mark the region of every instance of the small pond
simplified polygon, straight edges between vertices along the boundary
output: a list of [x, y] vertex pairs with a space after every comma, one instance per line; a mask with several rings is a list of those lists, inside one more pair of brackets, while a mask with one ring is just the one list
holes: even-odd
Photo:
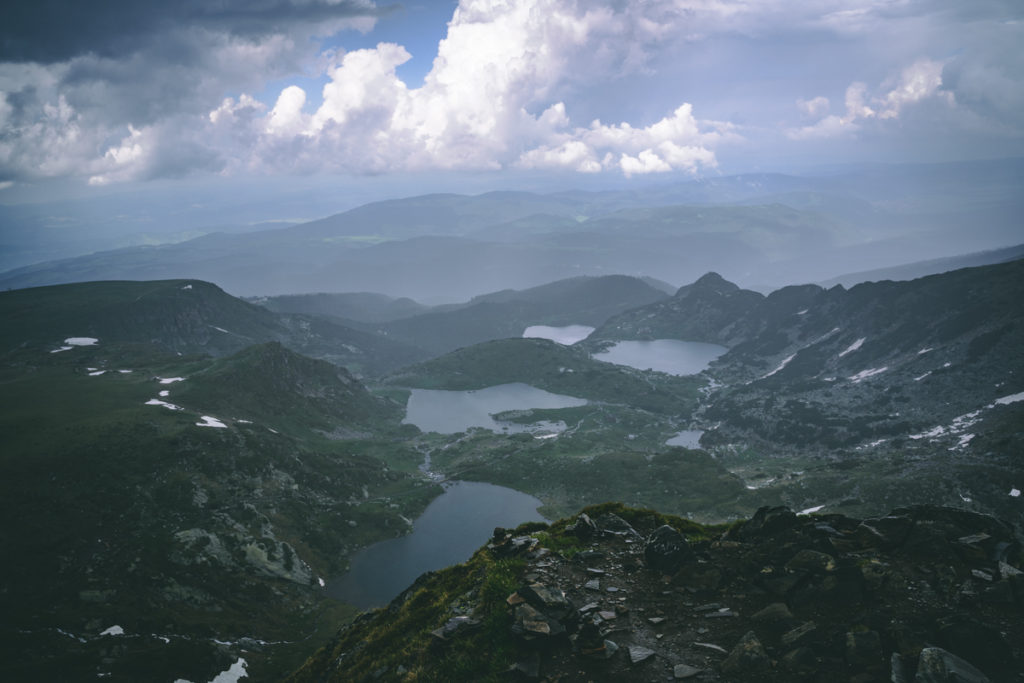
[[701, 449], [699, 441], [704, 432], [701, 430], [683, 430], [667, 441], [666, 444], [672, 446], [678, 446], [690, 449]]
[[403, 423], [413, 424], [425, 432], [435, 432], [447, 434], [465, 431], [472, 427], [483, 427], [497, 432], [506, 431], [513, 432], [534, 431], [537, 426], [496, 421], [491, 415], [511, 410], [550, 409], [582, 406], [588, 402], [584, 399], [551, 393], [523, 383], [511, 383], [478, 390], [456, 391], [412, 389]]
[[538, 325], [528, 327], [523, 333], [523, 338], [541, 338], [550, 340], [565, 345], [571, 345], [588, 337], [596, 328], [582, 325], [573, 325], [557, 327]]
[[645, 370], [649, 369], [675, 375], [688, 375], [697, 374], [706, 369], [712, 361], [728, 351], [727, 347], [715, 344], [667, 339], [649, 341], [620, 341], [602, 352], [593, 354], [593, 359]]
[[532, 496], [507, 488], [479, 482], [457, 481], [447, 486], [445, 492], [429, 504], [421, 516], [415, 521], [412, 533], [406, 536], [379, 542], [356, 553], [351, 560], [349, 572], [326, 583], [328, 595], [363, 609], [386, 605], [421, 574], [465, 561], [491, 537], [495, 527], [512, 528], [526, 521], [545, 521], [536, 509], [543, 503]]

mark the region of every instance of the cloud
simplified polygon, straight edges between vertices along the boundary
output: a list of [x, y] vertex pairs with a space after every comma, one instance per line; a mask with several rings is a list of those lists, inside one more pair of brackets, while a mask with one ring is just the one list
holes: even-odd
[[[306, 101], [306, 92], [297, 86], [289, 86], [282, 91], [267, 118], [266, 131], [272, 135], [293, 135], [307, 126], [306, 119], [302, 112]], [[220, 108], [210, 114], [211, 121], [215, 122]], [[232, 107], [233, 102], [227, 106]]]
[[[790, 139], [797, 140], [819, 139], [846, 135], [860, 130], [860, 124], [869, 119], [885, 120], [898, 119], [905, 108], [929, 99], [938, 101], [947, 106], [955, 106], [955, 99], [951, 93], [942, 89], [943, 83], [942, 79], [943, 63], [923, 58], [903, 69], [899, 77], [880, 86], [880, 90], [889, 89], [875, 96], [870, 96], [866, 83], [854, 82], [847, 87], [845, 95], [845, 115], [828, 115], [810, 125], [788, 129], [787, 134]], [[813, 104], [823, 102], [827, 109], [828, 100], [820, 96], [809, 101], [797, 100], [798, 107], [807, 113], [812, 113], [812, 109], [823, 110]]]
[[[175, 3], [142, 0], [89, 3], [45, 0], [0, 9], [0, 182], [75, 177], [108, 183], [198, 172], [239, 173], [374, 173], [458, 169], [561, 169], [583, 173], [698, 172], [716, 167], [724, 150], [755, 150], [758, 136], [778, 140], [866, 139], [866, 135], [914, 122], [968, 150], [977, 136], [1024, 138], [1024, 54], [1018, 49], [1024, 37], [1023, 5], [1000, 0], [909, 2], [870, 0], [759, 0], [648, 0], [638, 4], [615, 0], [460, 0], [435, 54], [414, 54], [398, 40], [346, 51], [346, 30], [369, 31], [392, 10], [365, 0], [185, 0]], [[434, 60], [419, 85], [402, 80], [411, 60]]]
[[901, 110], [906, 106], [931, 97], [943, 97], [948, 103], [953, 104], [952, 94], [947, 91], [941, 93], [943, 63], [930, 60], [923, 59], [904, 69], [896, 86], [882, 97], [880, 110], [878, 116], [883, 119], [898, 118]]
[[581, 10], [574, 3], [538, 0], [505, 4], [466, 0], [455, 13], [432, 68], [420, 88], [410, 88], [397, 76], [396, 69], [412, 57], [401, 45], [389, 43], [347, 53], [328, 71], [329, 81], [323, 88], [321, 105], [314, 111], [301, 111], [307, 94], [293, 86], [283, 90], [263, 127], [265, 135], [253, 146], [260, 166], [273, 167], [276, 158], [287, 158], [292, 169], [368, 172], [433, 169], [498, 169], [511, 166], [530, 169], [566, 169], [589, 173], [615, 169], [628, 175], [715, 166], [713, 146], [739, 137], [719, 124], [696, 121], [690, 104], [681, 104], [672, 114], [644, 127], [595, 121], [588, 127], [571, 125], [566, 105], [560, 101], [540, 107], [577, 73], [596, 47], [602, 60], [626, 69], [637, 53], [621, 49], [618, 35], [629, 18], [641, 32], [657, 35], [662, 27], [637, 21], [637, 17], [602, 8]]
[[520, 167], [528, 169], [569, 169], [584, 173], [596, 173], [601, 171], [603, 167], [592, 148], [580, 140], [569, 140], [554, 147], [544, 146], [533, 149], [523, 153], [518, 160]]
[[684, 103], [671, 114], [646, 127], [636, 128], [627, 123], [607, 125], [595, 120], [589, 128], [579, 128], [553, 136], [558, 140], [558, 147], [547, 145], [530, 150], [519, 156], [519, 166], [526, 168], [565, 168], [588, 172], [618, 168], [627, 176], [681, 170], [693, 173], [700, 167], [713, 168], [716, 164], [713, 148], [724, 141], [737, 142], [740, 138], [729, 125], [716, 122], [699, 122], [693, 116], [691, 104]]
[[364, 0], [219, 0], [214, 3], [207, 0], [104, 0], [100, 2], [82, 2], [75, 0], [38, 0], [30, 3], [7, 2], [0, 14], [0, 62], [31, 62], [45, 64], [64, 62], [88, 53], [103, 58], [117, 58], [143, 52], [155, 42], [162, 42], [166, 35], [185, 29], [192, 31], [239, 36], [249, 39], [295, 31], [329, 36], [345, 27], [369, 30], [375, 19], [385, 11]]
[[808, 100], [798, 99], [796, 103], [798, 108], [806, 115], [812, 117], [818, 117], [828, 112], [830, 108], [830, 102], [828, 98], [823, 96], [818, 96]]

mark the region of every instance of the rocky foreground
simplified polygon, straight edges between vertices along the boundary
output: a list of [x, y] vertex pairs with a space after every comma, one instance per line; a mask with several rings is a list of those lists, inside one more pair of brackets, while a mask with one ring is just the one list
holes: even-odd
[[510, 533], [498, 528], [491, 543], [464, 565], [425, 575], [386, 609], [362, 616], [293, 676], [296, 681], [404, 680], [693, 681], [839, 681], [911, 683], [1024, 681], [1024, 578], [1020, 532], [993, 518], [956, 509], [920, 506], [895, 510], [886, 517], [858, 520], [839, 515], [798, 516], [784, 508], [762, 508], [752, 519], [727, 527], [711, 528], [646, 511], [605, 504], [548, 527], [529, 524]]

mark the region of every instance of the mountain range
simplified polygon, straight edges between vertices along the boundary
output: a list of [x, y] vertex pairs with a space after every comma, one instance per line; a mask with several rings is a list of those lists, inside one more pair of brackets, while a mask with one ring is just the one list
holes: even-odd
[[186, 278], [209, 280], [235, 295], [262, 296], [316, 292], [375, 292], [398, 298], [409, 297], [427, 304], [448, 303], [503, 289], [524, 289], [575, 275], [628, 274], [681, 283], [714, 269], [750, 288], [773, 289], [786, 284], [823, 281], [848, 273], [1019, 245], [1020, 181], [1024, 171], [1019, 159], [942, 165], [875, 167], [816, 177], [753, 174], [627, 191], [552, 193], [494, 192], [476, 196], [442, 194], [376, 202], [312, 222], [282, 228], [238, 233], [212, 233], [179, 243], [131, 247], [22, 266], [0, 274], [0, 288], [16, 288], [92, 280]]
[[[3, 675], [13, 680], [76, 677], [210, 680], [244, 656], [253, 680], [280, 680], [323, 645], [299, 680], [337, 661], [356, 642], [402, 632], [399, 623], [419, 624], [412, 646], [459, 614], [507, 628], [517, 622], [505, 600], [532, 574], [577, 575], [568, 559], [592, 548], [622, 560], [590, 567], [605, 573], [649, 563], [638, 551], [662, 521], [687, 534], [726, 581], [711, 588], [682, 584], [687, 615], [708, 603], [759, 611], [769, 605], [756, 590], [776, 590], [799, 623], [826, 618], [800, 611], [800, 585], [822, 591], [843, 576], [883, 597], [930, 566], [927, 605], [943, 605], [970, 588], [984, 607], [964, 607], [975, 621], [1020, 608], [1013, 526], [1021, 523], [1024, 299], [1024, 261], [1016, 260], [899, 282], [785, 287], [764, 295], [709, 272], [670, 294], [654, 282], [623, 276], [570, 278], [533, 289], [492, 292], [463, 304], [429, 309], [385, 296], [278, 298], [257, 306], [200, 280], [88, 282], [0, 292], [0, 349], [3, 545], [12, 559], [3, 566], [3, 639], [25, 655], [3, 662]], [[412, 522], [442, 489], [420, 470], [426, 454], [437, 477], [490, 482], [536, 495], [549, 518], [578, 518], [579, 508], [611, 501], [660, 510], [661, 518], [614, 508], [643, 532], [607, 537], [615, 548], [589, 547], [564, 524], [522, 530], [513, 536], [537, 535], [551, 559], [483, 554], [454, 572], [425, 578], [389, 609], [352, 622], [375, 629], [333, 636], [356, 610], [325, 596], [318, 581], [342, 574], [354, 553], [378, 540], [408, 534]], [[498, 421], [543, 430], [424, 432], [403, 420], [410, 394], [423, 390], [469, 391], [518, 382], [584, 400], [570, 408], [503, 410]], [[605, 363], [596, 354], [618, 343], [660, 339], [721, 344], [725, 351], [700, 374], [681, 376]], [[867, 671], [895, 651], [920, 672], [921, 641], [938, 635], [916, 622], [906, 643], [895, 645], [899, 628], [852, 617], [819, 623], [823, 641], [806, 646], [834, 674], [848, 633], [874, 632]], [[747, 532], [695, 524], [734, 524], [768, 505], [821, 513], [811, 522]], [[568, 324], [597, 328], [574, 346], [521, 337], [527, 326]], [[910, 519], [872, 523], [878, 534], [923, 539], [890, 557], [858, 520]], [[596, 625], [669, 609], [653, 601], [628, 605]], [[351, 658], [388, 678], [400, 678], [397, 661]], [[791, 653], [775, 631], [757, 635], [775, 660]], [[838, 575], [816, 554], [792, 572], [786, 563], [803, 550], [832, 555]], [[698, 448], [667, 445], [682, 430], [701, 432]], [[912, 505], [957, 507], [954, 513], [888, 511]], [[996, 676], [1009, 664], [966, 658]], [[714, 631], [729, 651], [745, 634]], [[777, 544], [772, 533], [801, 528], [799, 537]], [[466, 654], [442, 638], [431, 652]], [[949, 652], [974, 652], [954, 639], [939, 643]], [[1011, 526], [976, 521], [986, 513], [1007, 519]]]

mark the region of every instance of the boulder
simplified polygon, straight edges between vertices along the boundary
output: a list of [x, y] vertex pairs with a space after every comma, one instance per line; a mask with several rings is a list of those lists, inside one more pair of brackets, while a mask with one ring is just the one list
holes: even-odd
[[573, 524], [567, 527], [566, 531], [570, 532], [582, 540], [589, 540], [598, 534], [598, 528], [594, 521], [585, 513], [581, 513]]
[[431, 632], [432, 636], [440, 641], [447, 641], [452, 639], [467, 632], [475, 630], [480, 627], [481, 623], [479, 620], [473, 619], [467, 616], [458, 616], [450, 619], [441, 627]]
[[931, 647], [922, 649], [918, 662], [917, 674], [914, 679], [914, 683], [989, 683], [989, 678], [967, 661], [945, 650], [935, 647]]
[[668, 575], [673, 575], [686, 563], [694, 560], [694, 554], [684, 536], [676, 529], [668, 525], [663, 525], [655, 530], [647, 540], [644, 550], [644, 558], [649, 569]]
[[794, 616], [785, 603], [778, 602], [769, 604], [769, 605], [757, 612], [751, 615], [751, 620], [758, 623], [773, 624], [788, 624], [794, 621]]
[[784, 645], [788, 646], [803, 645], [815, 641], [818, 635], [816, 624], [812, 621], [808, 621], [788, 631], [782, 635], [781, 639]]
[[606, 513], [597, 518], [595, 522], [597, 528], [603, 531], [618, 535], [626, 535], [639, 536], [634, 528], [625, 520], [619, 516], [612, 513]]
[[914, 521], [908, 517], [891, 515], [883, 518], [866, 519], [857, 527], [857, 537], [865, 546], [886, 549], [897, 547], [905, 541], [914, 525]]
[[997, 629], [990, 625], [962, 615], [940, 619], [936, 642], [947, 651], [971, 661], [986, 662], [1002, 665], [1011, 661], [1013, 657], [1011, 646]]
[[734, 676], [738, 675], [763, 673], [770, 669], [771, 663], [763, 646], [753, 631], [748, 631], [739, 641], [722, 664], [721, 669], [723, 673]]
[[701, 674], [703, 670], [683, 663], [674, 666], [673, 673], [674, 679], [681, 680], [692, 678]]
[[629, 647], [628, 650], [629, 657], [632, 664], [638, 664], [648, 659], [656, 654], [654, 650], [641, 646], [634, 645]]
[[834, 572], [837, 567], [835, 559], [832, 555], [808, 549], [802, 549], [785, 565], [786, 570], [794, 571], [803, 570], [815, 573], [827, 573]]
[[792, 527], [798, 523], [799, 519], [790, 509], [780, 506], [770, 507], [766, 506], [758, 509], [752, 518], [737, 527], [731, 529], [729, 535], [732, 540], [749, 541], [762, 537], [773, 536]]
[[884, 666], [881, 638], [877, 632], [872, 630], [847, 631], [845, 653], [848, 666], [855, 671], [872, 671], [881, 670]]
[[569, 609], [571, 605], [562, 590], [556, 587], [550, 587], [537, 583], [532, 583], [520, 589], [516, 592], [528, 602], [539, 609], [547, 611], [563, 611]]

